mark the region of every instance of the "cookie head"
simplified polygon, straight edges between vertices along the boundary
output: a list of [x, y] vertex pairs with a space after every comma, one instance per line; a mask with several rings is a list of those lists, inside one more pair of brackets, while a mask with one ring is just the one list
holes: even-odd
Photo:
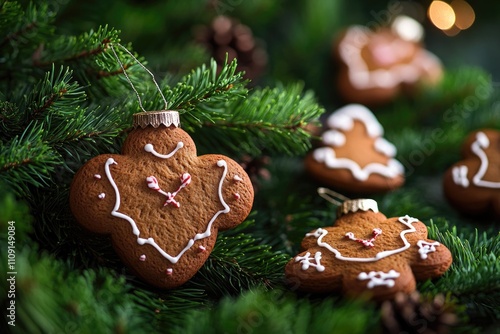
[[372, 105], [389, 102], [402, 92], [409, 89], [422, 82], [435, 83], [439, 81], [442, 75], [440, 62], [434, 55], [422, 48], [420, 42], [423, 35], [423, 28], [417, 21], [405, 16], [400, 16], [395, 19], [390, 28], [381, 28], [375, 31], [361, 26], [353, 26], [346, 30], [335, 47], [335, 52], [341, 64], [338, 79], [338, 88], [344, 99], [349, 102], [354, 102]]
[[400, 217], [388, 218], [381, 213], [370, 210], [364, 211], [359, 209], [341, 216], [332, 227], [319, 228], [306, 234], [301, 244], [303, 251], [288, 262], [285, 270], [286, 278], [291, 288], [315, 293], [341, 292], [345, 294], [355, 296], [367, 295], [376, 300], [392, 299], [398, 292], [410, 293], [416, 289], [416, 281], [440, 276], [448, 269], [452, 261], [451, 253], [445, 246], [436, 241], [428, 239], [426, 226], [417, 219], [407, 215]]
[[305, 169], [321, 183], [349, 192], [362, 193], [382, 192], [400, 187], [404, 182], [404, 168], [394, 157], [396, 153], [396, 149], [394, 145], [383, 138], [383, 128], [370, 110], [360, 104], [350, 104], [332, 113], [327, 120], [326, 124], [328, 128], [322, 135], [323, 145], [313, 150], [305, 159]]
[[70, 203], [72, 211], [79, 223], [93, 232], [110, 235], [115, 250], [125, 264], [138, 276], [148, 283], [161, 288], [173, 288], [182, 284], [194, 275], [207, 259], [215, 243], [218, 231], [234, 227], [243, 221], [250, 212], [253, 201], [253, 187], [245, 171], [234, 161], [222, 155], [196, 155], [196, 148], [190, 136], [175, 124], [161, 124], [156, 127], [151, 126], [139, 127], [132, 131], [124, 142], [122, 154], [102, 154], [88, 161], [75, 175], [70, 192]]
[[450, 204], [459, 211], [467, 215], [486, 216], [500, 218], [500, 131], [489, 129], [484, 129], [470, 133], [463, 146], [462, 151], [463, 159], [449, 168], [444, 175], [443, 184], [444, 193]]

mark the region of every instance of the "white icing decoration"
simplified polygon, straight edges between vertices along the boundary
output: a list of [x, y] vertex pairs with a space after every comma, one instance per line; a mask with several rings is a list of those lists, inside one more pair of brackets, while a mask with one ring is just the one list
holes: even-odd
[[339, 129], [345, 131], [353, 130], [352, 129], [354, 125], [354, 120], [358, 120], [364, 124], [368, 134], [370, 137], [375, 138], [383, 135], [384, 131], [382, 126], [370, 110], [361, 104], [350, 104], [338, 109], [328, 117], [327, 122], [328, 127], [332, 129]]
[[172, 275], [173, 271], [173, 269], [171, 268], [167, 268], [166, 271], [167, 276], [168, 275]]
[[323, 142], [328, 145], [331, 145], [337, 147], [344, 145], [346, 141], [346, 137], [345, 136], [342, 132], [335, 130], [327, 130], [322, 136]]
[[94, 178], [98, 180], [101, 179], [101, 175], [99, 174], [94, 174]]
[[[341, 58], [348, 67], [348, 72], [349, 80], [354, 87], [358, 89], [387, 88], [393, 88], [404, 82], [412, 83], [419, 79], [419, 74], [421, 69], [435, 68], [439, 61], [434, 55], [425, 50], [418, 50], [409, 64], [400, 64], [392, 62], [394, 65], [388, 69], [382, 69], [370, 70], [362, 56], [362, 50], [369, 42], [372, 34], [369, 29], [360, 26], [356, 26], [349, 29], [339, 46], [339, 54]], [[386, 59], [382, 62], [388, 62], [397, 52], [400, 59], [404, 57], [409, 51], [410, 46], [405, 45], [406, 42], [395, 40], [390, 47], [392, 52], [384, 52]], [[410, 33], [401, 34], [402, 27], [396, 26], [394, 28], [402, 39], [406, 40], [416, 38], [419, 32], [413, 31]], [[408, 26], [407, 21], [403, 23]]]
[[104, 199], [106, 195], [104, 194], [106, 193], [100, 193], [98, 196], [99, 199]]
[[157, 157], [164, 159], [167, 159], [174, 155], [176, 152], [184, 146], [183, 142], [178, 142], [175, 149], [170, 153], [166, 155], [161, 154], [156, 151], [151, 143], [146, 144], [144, 147], [144, 149], [145, 151], [150, 153]]
[[320, 147], [313, 151], [313, 157], [317, 162], [324, 163], [329, 168], [336, 169], [345, 168], [350, 170], [355, 178], [361, 181], [366, 181], [370, 175], [370, 174], [375, 173], [382, 175], [388, 178], [392, 178], [404, 173], [404, 167], [400, 162], [394, 159], [389, 159], [388, 164], [386, 165], [379, 163], [370, 163], [362, 168], [353, 160], [345, 158], [337, 158], [334, 150], [330, 147]]
[[382, 230], [379, 228], [374, 228], [372, 232], [372, 238], [368, 239], [364, 239], [356, 238], [353, 232], [348, 232], [344, 235], [349, 239], [358, 242], [362, 244], [366, 247], [375, 247], [374, 242], [378, 236], [382, 234]]
[[204, 246], [200, 245], [198, 248], [199, 252], [203, 252], [207, 250], [206, 249]]
[[240, 176], [236, 175], [233, 177], [234, 180], [238, 182], [243, 180]]
[[419, 240], [416, 245], [420, 248], [419, 249], [418, 251], [421, 257], [421, 259], [427, 259], [428, 255], [426, 254], [437, 251], [435, 247], [440, 245], [440, 243], [436, 241], [437, 242], [434, 242], [430, 243], [423, 240]]
[[206, 230], [202, 233], [197, 233], [193, 238], [188, 241], [186, 246], [175, 257], [167, 253], [157, 244], [153, 238], [147, 238], [147, 239], [139, 237], [140, 233], [135, 222], [131, 217], [119, 212], [120, 204], [121, 202], [119, 190], [111, 174], [110, 165], [118, 163], [113, 158], [109, 158], [105, 164], [106, 175], [115, 192], [115, 205], [110, 214], [114, 216], [125, 220], [129, 222], [133, 230], [133, 234], [137, 236], [137, 241], [139, 245], [149, 244], [158, 250], [159, 253], [169, 261], [174, 264], [178, 262], [180, 258], [187, 250], [191, 248], [196, 241], [210, 236], [212, 224], [219, 215], [228, 213], [231, 210], [224, 200], [222, 194], [222, 185], [227, 173], [227, 163], [223, 160], [219, 160], [216, 166], [224, 168], [218, 187], [218, 191], [219, 199], [224, 208], [215, 213], [208, 223]]
[[408, 229], [404, 230], [399, 234], [405, 246], [392, 250], [386, 250], [378, 253], [373, 257], [369, 258], [351, 257], [344, 257], [338, 250], [327, 243], [322, 241], [323, 237], [327, 235], [328, 231], [325, 229], [319, 228], [311, 233], [307, 233], [305, 237], [310, 236], [317, 238], [317, 246], [323, 247], [327, 249], [331, 252], [335, 254], [335, 258], [345, 261], [360, 262], [372, 262], [377, 261], [381, 259], [404, 251], [410, 247], [410, 244], [405, 237], [405, 234], [415, 232], [416, 230], [411, 224], [420, 220], [406, 215], [398, 218], [398, 221], [408, 227]]
[[234, 198], [237, 200], [241, 198], [239, 197], [241, 197], [239, 193], [234, 193]]
[[[326, 269], [325, 268], [320, 262], [321, 258], [321, 252], [316, 252], [314, 256], [314, 258], [310, 256], [310, 252], [308, 252], [303, 256], [296, 256], [295, 258], [295, 262], [299, 262], [302, 264], [301, 268], [302, 270], [306, 270], [310, 267], [315, 267], [318, 272], [322, 272]], [[316, 262], [312, 262], [313, 259]]]
[[399, 278], [400, 274], [394, 270], [391, 270], [387, 273], [380, 271], [375, 272], [375, 271], [368, 272], [370, 273], [362, 272], [358, 275], [358, 280], [365, 280], [369, 279], [367, 284], [367, 288], [371, 289], [377, 286], [385, 286], [391, 288], [396, 284], [394, 279]]
[[145, 261], [146, 259], [146, 255], [144, 254], [142, 254], [139, 258], [140, 261]]
[[397, 151], [396, 147], [391, 143], [384, 138], [380, 137], [376, 139], [374, 143], [374, 147], [376, 151], [385, 155], [388, 157], [393, 157], [396, 155]]
[[467, 177], [468, 171], [468, 167], [464, 165], [460, 166], [456, 166], [452, 168], [452, 175], [454, 183], [463, 187], [466, 188], [469, 186], [469, 180]]
[[[483, 178], [489, 166], [489, 162], [488, 157], [484, 151], [484, 149], [489, 147], [490, 143], [488, 138], [484, 132], [478, 132], [476, 136], [476, 140], [472, 143], [471, 148], [472, 152], [479, 157], [480, 161], [480, 165], [479, 169], [476, 174], [472, 178], [472, 183], [478, 187], [491, 188], [500, 188], [500, 182], [487, 181], [483, 180]], [[457, 166], [452, 169], [453, 180], [456, 184], [466, 188], [469, 186], [469, 181], [467, 178], [467, 166]]]
[[188, 173], [183, 173], [180, 179], [181, 180], [181, 184], [176, 191], [172, 192], [166, 192], [162, 190], [159, 186], [158, 180], [154, 176], [150, 176], [145, 179], [147, 183], [149, 188], [155, 190], [159, 193], [167, 197], [167, 199], [164, 204], [164, 206], [171, 204], [179, 209], [180, 203], [174, 199], [176, 195], [177, 195], [179, 191], [191, 183], [191, 175]]

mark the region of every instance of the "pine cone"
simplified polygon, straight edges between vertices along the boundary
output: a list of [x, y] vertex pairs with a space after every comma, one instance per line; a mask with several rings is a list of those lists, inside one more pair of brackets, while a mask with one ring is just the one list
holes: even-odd
[[267, 54], [254, 37], [250, 28], [240, 23], [236, 20], [225, 16], [217, 16], [212, 22], [209, 27], [200, 27], [195, 30], [195, 39], [206, 47], [217, 62], [219, 66], [224, 63], [227, 52], [228, 56], [228, 62], [236, 58], [238, 62], [238, 71], [245, 71], [245, 79], [255, 80], [263, 71], [267, 63]]
[[456, 309], [455, 305], [446, 301], [443, 295], [436, 295], [433, 299], [427, 298], [422, 298], [419, 293], [416, 291], [411, 294], [398, 293], [393, 301], [385, 301], [381, 306], [381, 314], [383, 330], [384, 333], [407, 333], [430, 334], [443, 334], [451, 332], [452, 327], [458, 323], [458, 318], [455, 313]]

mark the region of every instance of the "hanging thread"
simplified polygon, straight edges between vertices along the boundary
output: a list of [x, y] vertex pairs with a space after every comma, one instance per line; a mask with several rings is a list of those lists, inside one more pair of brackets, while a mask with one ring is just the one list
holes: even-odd
[[[114, 43], [123, 49], [126, 53], [150, 75], [156, 87], [162, 98], [165, 105], [165, 110], [168, 110], [168, 105], [167, 101], [154, 77], [153, 73], [142, 64], [129, 50], [119, 43]], [[136, 94], [140, 107], [143, 112], [147, 112], [143, 106], [142, 101], [140, 95], [136, 89], [127, 73], [123, 64], [120, 60], [114, 48], [113, 43], [108, 43], [113, 53], [115, 58], [119, 64], [127, 80]]]
[[318, 194], [323, 198], [329, 202], [335, 205], [339, 206], [343, 205], [341, 201], [347, 201], [351, 199], [341, 194], [327, 188], [321, 187], [320, 186], [317, 190]]

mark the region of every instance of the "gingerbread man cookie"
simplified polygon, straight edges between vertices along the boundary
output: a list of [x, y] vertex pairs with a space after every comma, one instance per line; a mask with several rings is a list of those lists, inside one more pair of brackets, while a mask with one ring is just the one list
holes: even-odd
[[173, 288], [179, 286], [191, 278], [206, 261], [215, 244], [218, 231], [234, 227], [242, 222], [250, 212], [253, 202], [253, 188], [248, 176], [239, 164], [223, 155], [209, 155], [197, 156], [195, 144], [189, 135], [179, 128], [178, 113], [174, 111], [134, 114], [134, 124], [142, 126], [133, 130], [126, 139], [121, 154], [102, 154], [88, 161], [75, 175], [70, 192], [70, 205], [73, 213], [79, 223], [93, 232], [110, 235], [115, 250], [125, 264], [139, 277], [154, 286], [162, 288]]
[[366, 294], [377, 300], [392, 299], [398, 291], [409, 293], [416, 289], [416, 280], [423, 280], [440, 276], [450, 267], [452, 260], [451, 252], [443, 245], [436, 241], [428, 239], [426, 226], [417, 219], [407, 215], [400, 217], [388, 218], [379, 212], [375, 200], [364, 199], [345, 201], [340, 208], [337, 221], [333, 227], [319, 228], [307, 234], [300, 245], [304, 251], [289, 261], [285, 268], [286, 278], [291, 288], [313, 293], [340, 291], [346, 294], [355, 296]]
[[455, 164], [446, 171], [443, 181], [444, 193], [451, 205], [464, 214], [475, 215], [489, 215], [500, 219], [500, 131], [489, 129], [483, 129], [470, 134], [464, 144], [462, 150], [463, 160]]
[[338, 88], [345, 101], [374, 105], [388, 102], [392, 100], [399, 94], [405, 90], [411, 89], [421, 82], [432, 83], [438, 82], [442, 76], [441, 65], [437, 57], [424, 49], [420, 44], [423, 34], [423, 27], [416, 21], [404, 15], [396, 18], [390, 28], [381, 28], [375, 31], [361, 26], [354, 26], [347, 29], [335, 47], [335, 53], [340, 61], [340, 65], [338, 80]]
[[350, 192], [359, 193], [369, 193], [387, 191], [401, 186], [404, 182], [404, 166], [394, 158], [396, 151], [395, 146], [383, 138], [383, 128], [368, 108], [358, 104], [351, 104], [337, 110], [329, 116], [326, 123], [329, 129], [323, 133], [322, 138], [324, 146], [317, 148], [308, 155], [305, 160], [305, 169], [321, 183]]

